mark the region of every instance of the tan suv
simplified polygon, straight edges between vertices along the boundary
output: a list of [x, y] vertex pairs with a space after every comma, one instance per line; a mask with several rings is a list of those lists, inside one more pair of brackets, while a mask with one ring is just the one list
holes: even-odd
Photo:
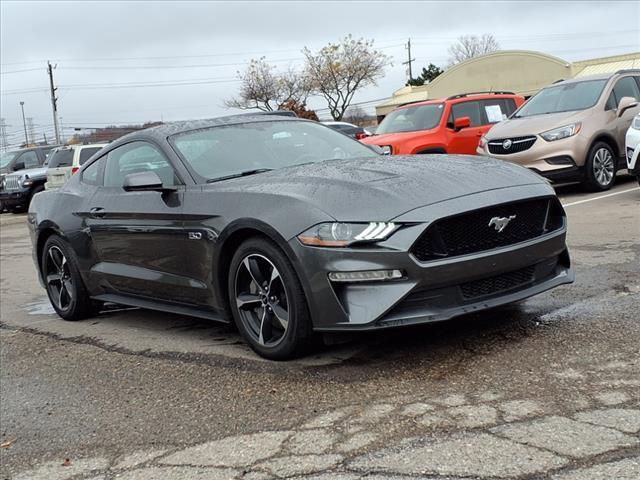
[[640, 110], [640, 70], [621, 70], [614, 74], [590, 76], [557, 82], [543, 89], [531, 98], [506, 120], [495, 125], [480, 140], [477, 153], [516, 163], [529, 168], [555, 182], [579, 181], [592, 190], [607, 190], [614, 184], [617, 169], [625, 167], [625, 134], [635, 116]]

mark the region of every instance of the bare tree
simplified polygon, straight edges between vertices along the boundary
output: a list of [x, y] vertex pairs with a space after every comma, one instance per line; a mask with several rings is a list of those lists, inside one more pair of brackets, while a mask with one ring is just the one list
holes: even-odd
[[348, 122], [359, 126], [363, 126], [366, 121], [370, 118], [362, 107], [357, 105], [349, 107], [342, 119]]
[[480, 36], [472, 35], [466, 35], [460, 36], [454, 44], [449, 47], [449, 66], [451, 66], [477, 56], [482, 55], [496, 51], [500, 49], [499, 44], [493, 35], [489, 34], [484, 34]]
[[332, 117], [336, 120], [341, 120], [357, 91], [368, 85], [375, 85], [379, 79], [384, 76], [385, 69], [390, 63], [390, 57], [373, 48], [373, 42], [362, 39], [354, 39], [350, 34], [337, 43], [330, 43], [315, 53], [304, 47], [303, 52], [306, 58], [306, 75], [311, 83], [313, 90], [324, 97], [327, 102]]
[[237, 97], [225, 101], [225, 106], [232, 108], [247, 109], [258, 109], [264, 111], [271, 111], [282, 108], [284, 104], [292, 101], [296, 104], [305, 105], [311, 87], [305, 76], [290, 69], [282, 73], [275, 73], [275, 67], [271, 65], [263, 57], [259, 59], [252, 59], [245, 71], [237, 74], [241, 82], [240, 90]]
[[273, 71], [274, 67], [266, 62], [265, 57], [258, 59], [252, 59], [244, 72], [238, 72], [237, 75], [241, 82], [240, 91], [238, 97], [225, 101], [226, 106], [232, 108], [246, 109], [255, 108], [264, 111], [271, 111], [277, 108], [279, 89], [277, 78]]

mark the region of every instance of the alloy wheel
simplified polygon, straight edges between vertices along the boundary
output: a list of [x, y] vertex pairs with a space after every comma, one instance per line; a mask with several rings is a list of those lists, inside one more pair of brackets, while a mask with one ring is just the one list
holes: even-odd
[[600, 148], [595, 152], [593, 164], [593, 171], [596, 181], [602, 186], [607, 186], [612, 180], [615, 172], [613, 156], [609, 150], [605, 148]]
[[45, 281], [52, 301], [59, 310], [64, 311], [69, 309], [75, 297], [75, 287], [72, 279], [68, 261], [60, 248], [54, 245], [50, 247], [45, 258]]
[[251, 254], [246, 256], [238, 266], [235, 277], [235, 298], [238, 312], [247, 331], [258, 344], [268, 347], [277, 346], [284, 338], [289, 326], [289, 304], [283, 279], [275, 265], [265, 256], [258, 254]]

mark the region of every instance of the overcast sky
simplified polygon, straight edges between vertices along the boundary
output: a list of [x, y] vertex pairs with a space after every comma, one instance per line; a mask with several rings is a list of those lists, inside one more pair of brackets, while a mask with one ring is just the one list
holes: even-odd
[[[430, 62], [446, 65], [448, 47], [459, 35], [493, 33], [503, 49], [539, 50], [570, 61], [640, 51], [640, 2], [569, 1], [565, 2], [359, 2], [202, 2], [140, 1], [32, 2], [1, 0], [1, 116], [5, 118], [10, 139], [21, 137], [22, 125], [19, 102], [24, 100], [26, 117], [32, 117], [37, 134], [53, 132], [46, 68], [47, 58], [56, 63], [55, 80], [60, 89], [59, 114], [65, 127], [128, 123], [210, 117], [228, 113], [222, 102], [237, 91], [236, 73], [251, 58], [264, 56], [280, 69], [300, 66], [303, 46], [316, 49], [347, 34], [375, 40], [375, 45], [393, 58], [394, 64], [376, 87], [370, 87], [356, 95], [355, 103], [387, 98], [406, 81], [406, 52], [404, 44], [410, 36], [416, 71]], [[322, 99], [312, 98], [309, 105], [319, 109], [326, 107]], [[158, 86], [162, 83], [196, 83], [191, 85]], [[121, 86], [138, 82], [147, 86]], [[373, 102], [366, 105], [371, 112]]]

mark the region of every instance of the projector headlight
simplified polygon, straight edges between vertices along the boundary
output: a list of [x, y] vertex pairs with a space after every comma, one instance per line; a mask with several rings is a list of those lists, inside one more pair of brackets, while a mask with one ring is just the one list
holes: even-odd
[[392, 153], [392, 147], [388, 145], [384, 145], [379, 147], [383, 150], [382, 151], [383, 155], [391, 155]]
[[545, 140], [549, 142], [558, 140], [570, 137], [576, 134], [580, 131], [581, 127], [581, 122], [576, 123], [572, 124], [561, 127], [541, 133], [540, 136]]
[[367, 223], [324, 223], [316, 225], [297, 236], [298, 240], [305, 245], [311, 246], [332, 247], [345, 247], [354, 243], [379, 241], [387, 238], [400, 227], [399, 225], [389, 222], [371, 222]]

